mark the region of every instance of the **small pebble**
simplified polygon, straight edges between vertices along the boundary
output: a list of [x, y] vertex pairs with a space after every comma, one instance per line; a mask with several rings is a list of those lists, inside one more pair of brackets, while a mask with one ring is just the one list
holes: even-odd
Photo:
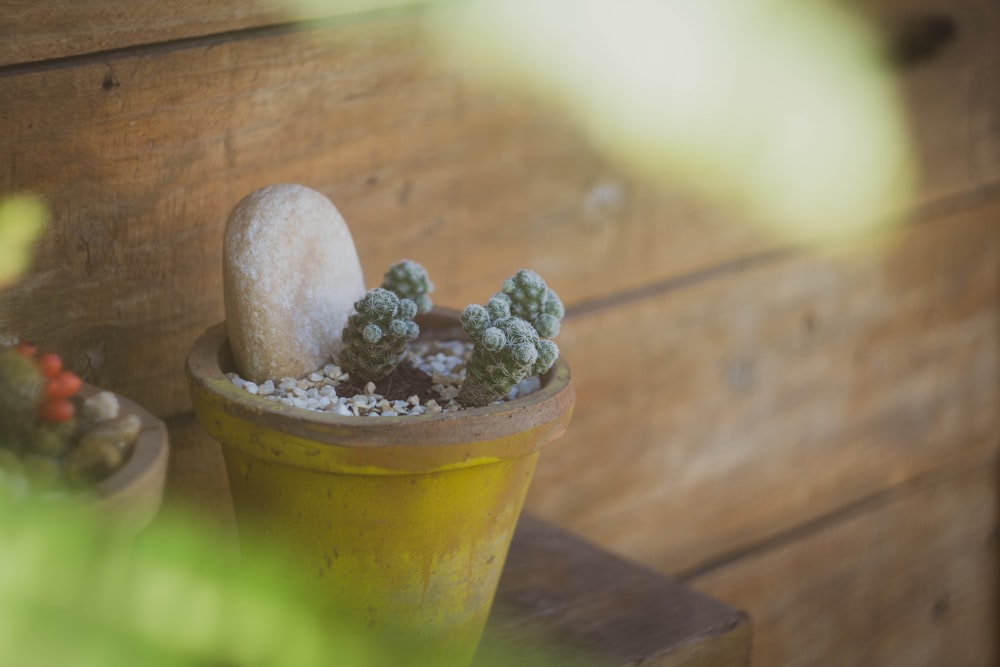
[[[423, 406], [419, 397], [413, 394], [404, 401], [390, 401], [380, 394], [374, 381], [367, 383], [361, 394], [351, 397], [340, 397], [337, 392], [338, 386], [351, 378], [338, 366], [336, 357], [330, 362], [300, 378], [285, 377], [256, 384], [244, 380], [233, 374], [227, 374], [231, 381], [251, 392], [250, 386], [256, 387], [257, 395], [287, 405], [309, 410], [327, 412], [344, 416], [398, 416], [450, 412], [464, 409], [455, 401], [465, 374], [465, 363], [471, 351], [471, 344], [458, 341], [418, 341], [412, 345], [407, 357], [415, 366], [431, 376], [437, 399], [429, 399]], [[537, 378], [533, 378], [512, 389], [509, 400], [536, 390], [541, 385]]]
[[138, 438], [141, 428], [141, 420], [136, 414], [128, 414], [114, 419], [101, 421], [83, 435], [77, 446], [96, 446], [97, 441], [110, 444], [117, 448], [122, 455], [123, 459], [129, 456]]
[[89, 422], [96, 422], [114, 418], [118, 416], [120, 408], [117, 398], [112, 392], [106, 391], [102, 391], [85, 400], [81, 407], [81, 416]]
[[67, 474], [72, 480], [83, 483], [88, 483], [103, 479], [119, 468], [123, 462], [122, 452], [112, 443], [101, 440], [92, 440], [86, 443], [82, 442], [69, 452], [64, 461], [64, 467]]

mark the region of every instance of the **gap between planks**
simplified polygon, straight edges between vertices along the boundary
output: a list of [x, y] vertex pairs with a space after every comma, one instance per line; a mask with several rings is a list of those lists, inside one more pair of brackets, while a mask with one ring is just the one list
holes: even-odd
[[412, 0], [406, 4], [377, 7], [370, 9], [358, 9], [348, 13], [286, 21], [207, 34], [173, 38], [159, 42], [151, 42], [46, 59], [0, 65], [0, 79], [9, 77], [88, 65], [129, 57], [166, 54], [194, 48], [213, 47], [228, 43], [306, 32], [358, 22], [389, 13], [415, 13], [429, 4], [440, 4], [447, 0]]
[[1000, 449], [994, 441], [974, 452], [950, 460], [910, 478], [849, 503], [785, 531], [720, 554], [683, 571], [671, 573], [671, 577], [681, 582], [696, 585], [698, 580], [748, 558], [777, 550], [869, 512], [874, 512], [909, 494], [928, 487], [939, 481], [958, 477], [969, 471], [1000, 466]]
[[[772, 264], [806, 251], [808, 247], [797, 245], [780, 245], [768, 249], [715, 264], [633, 289], [567, 306], [565, 319], [575, 319], [698, 284]], [[1000, 197], [1000, 181], [994, 181], [967, 190], [948, 194], [918, 203], [914, 207], [909, 221], [904, 227], [887, 233], [905, 233], [908, 228], [918, 225], [927, 224], [965, 210], [981, 206]]]

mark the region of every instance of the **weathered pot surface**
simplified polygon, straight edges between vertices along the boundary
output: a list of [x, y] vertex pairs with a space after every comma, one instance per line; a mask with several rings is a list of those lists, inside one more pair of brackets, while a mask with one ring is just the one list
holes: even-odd
[[[234, 370], [224, 322], [209, 329], [194, 345], [187, 362], [189, 383], [196, 407], [202, 403], [214, 407], [212, 418], [222, 430], [229, 420], [254, 422], [260, 432], [252, 455], [288, 464], [300, 461], [313, 468], [323, 459], [331, 471], [348, 472], [354, 461], [368, 469], [377, 457], [387, 472], [394, 469], [407, 473], [418, 472], [424, 459], [428, 470], [440, 468], [445, 458], [453, 465], [473, 464], [476, 459], [498, 455], [508, 458], [526, 454], [563, 435], [568, 424], [575, 397], [568, 366], [561, 357], [543, 377], [540, 390], [514, 401], [444, 413], [391, 417], [360, 417], [308, 411], [256, 396], [234, 385], [225, 374]], [[423, 336], [445, 340], [463, 338], [456, 311], [437, 309], [418, 318]], [[267, 434], [280, 434], [280, 451]], [[510, 439], [514, 435], [527, 433], [530, 437]], [[499, 440], [503, 439], [502, 451], [495, 451]], [[208, 416], [203, 409], [198, 419]], [[217, 429], [202, 424], [210, 432]], [[362, 451], [375, 447], [380, 451]]]
[[[187, 363], [189, 385], [198, 423], [222, 444], [242, 546], [264, 543], [278, 550], [300, 571], [313, 576], [315, 587], [329, 602], [332, 612], [345, 612], [379, 642], [407, 646], [406, 664], [457, 667], [469, 664], [485, 624], [514, 529], [542, 447], [564, 434], [570, 419], [574, 398], [568, 366], [561, 360], [544, 376], [540, 390], [514, 401], [445, 413], [390, 417], [357, 417], [307, 411], [255, 396], [234, 385], [224, 374], [233, 369], [224, 323], [212, 328], [195, 343]], [[418, 319], [425, 335], [447, 340], [463, 337], [456, 313], [436, 311]]]

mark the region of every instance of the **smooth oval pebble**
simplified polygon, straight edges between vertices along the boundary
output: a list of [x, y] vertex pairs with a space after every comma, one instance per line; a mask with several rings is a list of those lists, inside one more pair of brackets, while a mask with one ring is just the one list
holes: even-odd
[[67, 455], [64, 461], [64, 469], [71, 480], [81, 483], [94, 482], [105, 478], [120, 467], [124, 460], [122, 454], [116, 446], [109, 442], [97, 439], [86, 442], [81, 442]]
[[223, 282], [228, 333], [236, 369], [241, 377], [260, 383], [270, 378], [299, 377], [324, 365], [339, 348], [341, 332], [354, 304], [365, 292], [360, 262], [348, 227], [334, 205], [324, 195], [301, 185], [273, 185], [254, 192], [238, 202], [227, 222], [223, 247]]
[[71, 439], [72, 427], [66, 428], [61, 424], [56, 425], [49, 425], [36, 429], [32, 436], [27, 443], [26, 453], [47, 457], [60, 458], [71, 448]]
[[127, 414], [120, 417], [99, 422], [82, 436], [77, 446], [94, 446], [95, 441], [109, 443], [118, 449], [124, 460], [130, 455], [141, 429], [141, 420], [136, 414]]

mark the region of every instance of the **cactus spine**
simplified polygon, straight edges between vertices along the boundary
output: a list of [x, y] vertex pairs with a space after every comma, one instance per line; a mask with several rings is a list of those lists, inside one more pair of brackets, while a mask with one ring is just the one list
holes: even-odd
[[393, 264], [384, 274], [382, 287], [394, 293], [401, 299], [411, 299], [416, 305], [419, 314], [431, 310], [432, 302], [428, 294], [433, 290], [433, 285], [430, 281], [427, 272], [419, 263], [406, 259]]
[[467, 307], [461, 317], [463, 329], [474, 340], [474, 347], [466, 368], [466, 376], [457, 398], [458, 402], [466, 406], [483, 406], [505, 397], [515, 385], [525, 378], [539, 375], [549, 370], [558, 356], [558, 348], [554, 342], [545, 338], [556, 336], [565, 310], [558, 297], [535, 272], [523, 269], [503, 283], [502, 290], [493, 296], [485, 306], [474, 304]]
[[412, 260], [403, 260], [391, 266], [384, 276], [383, 285], [368, 291], [363, 298], [355, 302], [355, 311], [349, 318], [342, 332], [341, 366], [356, 380], [377, 381], [389, 375], [403, 359], [408, 344], [418, 336], [420, 327], [413, 321], [417, 313], [430, 310], [432, 304], [428, 294], [433, 288], [423, 267]]

